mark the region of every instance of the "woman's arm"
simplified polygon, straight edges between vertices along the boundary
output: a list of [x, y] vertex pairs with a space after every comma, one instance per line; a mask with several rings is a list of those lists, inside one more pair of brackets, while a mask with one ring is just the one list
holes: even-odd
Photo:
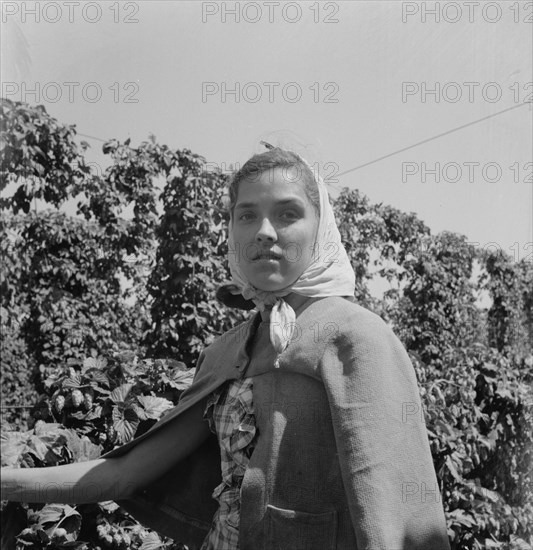
[[205, 399], [196, 404], [148, 438], [141, 442], [124, 455], [116, 458], [105, 458], [54, 467], [38, 468], [2, 469], [1, 476], [2, 500], [23, 502], [62, 503], [77, 504], [110, 500], [119, 500], [127, 498], [139, 489], [150, 484], [178, 462], [194, 451], [210, 434], [209, 427], [202, 417]]

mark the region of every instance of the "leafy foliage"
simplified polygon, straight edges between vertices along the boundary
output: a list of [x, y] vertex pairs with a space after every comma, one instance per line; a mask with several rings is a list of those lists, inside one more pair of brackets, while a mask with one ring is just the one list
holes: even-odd
[[161, 196], [164, 206], [164, 212], [157, 233], [159, 244], [156, 257], [156, 263], [148, 281], [148, 289], [154, 301], [151, 309], [153, 325], [145, 340], [149, 353], [158, 357], [172, 355], [189, 364], [197, 358], [202, 348], [212, 340], [216, 334], [221, 334], [244, 318], [237, 310], [224, 310], [213, 298], [218, 285], [228, 279], [227, 252], [227, 214], [223, 205], [223, 199], [226, 188], [226, 179], [218, 172], [204, 172], [202, 159], [186, 150], [171, 153], [162, 147], [163, 165], [167, 167], [167, 183]]
[[89, 170], [84, 161], [83, 152], [88, 145], [83, 141], [80, 146], [74, 140], [76, 132], [74, 127], [61, 124], [47, 113], [43, 106], [32, 107], [0, 98], [0, 131], [2, 135], [0, 169], [1, 191], [10, 183], [20, 184], [12, 197], [0, 200], [0, 206], [10, 208], [16, 213], [21, 210], [27, 214], [34, 199], [41, 199], [57, 207], [68, 199], [77, 183], [84, 179]]
[[531, 468], [533, 443], [531, 429], [531, 381], [533, 374], [533, 357], [514, 364], [493, 350], [476, 344], [469, 348], [451, 350], [443, 357], [442, 368], [425, 365], [414, 355], [413, 360], [419, 377], [429, 438], [438, 478], [441, 482], [449, 533], [454, 548], [506, 548], [504, 541], [515, 535], [531, 542]]
[[475, 298], [471, 281], [475, 253], [474, 248], [466, 243], [466, 238], [445, 232], [430, 240], [426, 250], [422, 250], [404, 264], [409, 274], [400, 302], [396, 322], [409, 350], [417, 351], [425, 363], [438, 364], [441, 360], [443, 351], [456, 347], [458, 342], [468, 346], [474, 338], [471, 327], [479, 321], [480, 312], [475, 306]]
[[531, 350], [531, 344], [533, 340], [533, 291], [531, 283], [533, 279], [533, 263], [524, 261], [514, 264], [510, 262], [508, 257], [502, 252], [483, 255], [485, 270], [483, 278], [484, 288], [489, 292], [492, 299], [492, 304], [488, 313], [489, 326], [488, 343], [506, 355], [514, 353], [524, 354]]
[[[72, 359], [53, 373], [44, 384], [46, 391], [33, 410], [33, 418], [39, 418], [32, 429], [24, 432], [2, 433], [2, 466], [19, 467], [45, 467], [93, 459], [144, 432], [176, 404], [182, 391], [191, 384], [193, 373], [184, 364], [173, 360], [153, 359], [139, 359], [133, 352], [120, 352], [107, 357], [89, 357], [80, 362]], [[78, 550], [96, 548], [95, 543], [114, 548], [145, 548], [156, 542], [162, 547], [177, 550], [182, 547], [147, 531], [114, 503], [78, 506], [79, 511], [67, 505], [27, 506], [10, 503], [2, 511], [2, 522], [9, 525], [16, 517], [24, 529], [18, 533], [17, 543], [14, 547], [8, 540], [1, 548], [63, 548], [65, 544]], [[84, 533], [89, 540], [84, 543]]]

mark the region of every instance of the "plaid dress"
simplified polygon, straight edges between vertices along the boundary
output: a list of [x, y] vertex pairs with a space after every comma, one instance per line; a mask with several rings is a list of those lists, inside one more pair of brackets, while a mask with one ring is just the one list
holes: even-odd
[[209, 424], [211, 431], [217, 435], [221, 452], [221, 461], [222, 483], [215, 488], [212, 495], [219, 503], [219, 507], [213, 518], [210, 530], [203, 542], [201, 550], [238, 550], [240, 510], [240, 489], [245, 471], [256, 442], [256, 430], [252, 396], [252, 378], [244, 378], [226, 383], [210, 395], [205, 408], [203, 417]]

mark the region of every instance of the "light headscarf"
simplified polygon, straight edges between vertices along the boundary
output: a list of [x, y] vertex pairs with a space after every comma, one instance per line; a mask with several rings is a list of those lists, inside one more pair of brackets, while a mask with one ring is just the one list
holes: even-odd
[[[320, 217], [313, 254], [310, 263], [299, 278], [292, 285], [276, 291], [264, 291], [256, 288], [247, 280], [236, 259], [238, 255], [233, 238], [232, 223], [230, 220], [228, 245], [230, 270], [232, 277], [232, 282], [224, 287], [232, 294], [242, 294], [244, 299], [253, 301], [260, 311], [271, 307], [270, 318], [270, 340], [279, 357], [290, 342], [295, 328], [296, 318], [294, 309], [282, 298], [290, 293], [316, 298], [334, 296], [353, 296], [355, 288], [355, 275], [342, 242], [329, 199], [326, 187], [322, 179], [304, 159], [294, 153], [313, 173], [319, 191]], [[275, 366], [279, 366], [278, 360]]]

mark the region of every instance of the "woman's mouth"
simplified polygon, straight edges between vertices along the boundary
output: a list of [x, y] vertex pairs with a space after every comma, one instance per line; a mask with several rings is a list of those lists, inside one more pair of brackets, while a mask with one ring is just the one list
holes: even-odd
[[278, 261], [281, 259], [281, 255], [275, 253], [269, 252], [264, 252], [266, 253], [261, 253], [255, 256], [253, 259], [254, 262], [263, 261]]

